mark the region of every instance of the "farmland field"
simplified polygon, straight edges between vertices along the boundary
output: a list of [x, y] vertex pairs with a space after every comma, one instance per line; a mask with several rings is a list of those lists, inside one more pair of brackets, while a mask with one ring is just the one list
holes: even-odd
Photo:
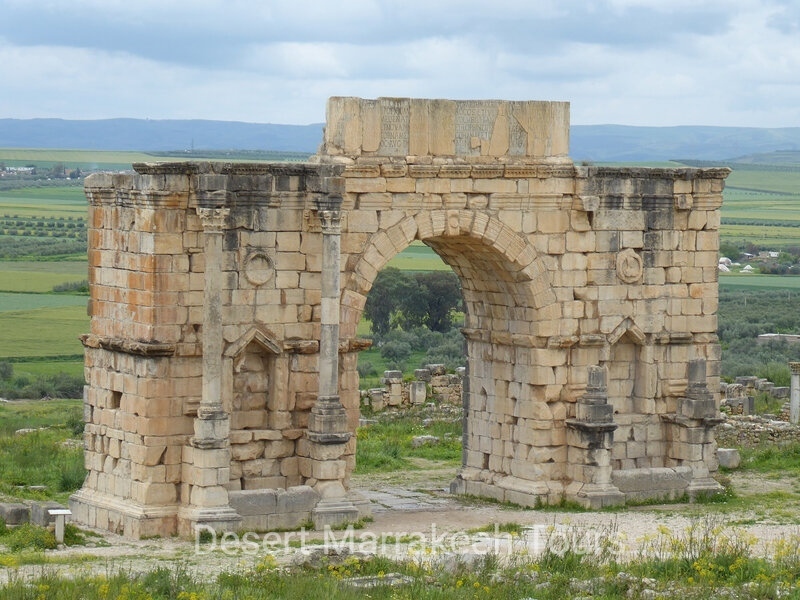
[[[0, 261], [0, 292], [33, 292], [42, 294], [51, 292], [55, 286], [87, 279], [87, 265], [85, 261]], [[0, 298], [0, 311], [4, 310], [5, 302]]]
[[[89, 331], [89, 319], [86, 312], [87, 297], [75, 296], [55, 296], [36, 294], [0, 294], [0, 303], [4, 308], [0, 313], [0, 330], [3, 334], [0, 338], [0, 361], [10, 358], [48, 356], [74, 356], [82, 353], [83, 349], [78, 336]], [[27, 306], [22, 305], [24, 301], [29, 301]]]
[[57, 163], [63, 163], [67, 169], [80, 168], [86, 170], [125, 170], [130, 169], [132, 163], [167, 159], [158, 159], [150, 154], [135, 152], [79, 150], [0, 148], [0, 162], [4, 162], [8, 166], [20, 167], [34, 164], [38, 168], [50, 168]]
[[800, 290], [800, 277], [796, 276], [767, 275], [757, 274], [721, 274], [719, 278], [719, 285], [726, 288], [749, 289], [777, 289]]

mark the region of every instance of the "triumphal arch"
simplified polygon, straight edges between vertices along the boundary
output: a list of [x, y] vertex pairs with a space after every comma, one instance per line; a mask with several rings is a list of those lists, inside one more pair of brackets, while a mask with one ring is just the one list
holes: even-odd
[[529, 506], [568, 499], [593, 508], [644, 498], [690, 496], [717, 490], [714, 427], [718, 422], [717, 271], [720, 213], [726, 169], [579, 167], [568, 157], [569, 111], [568, 103], [335, 98], [329, 100], [324, 138], [318, 153], [308, 164], [184, 163], [136, 164], [132, 174], [98, 174], [88, 177], [91, 332], [82, 338], [86, 349], [86, 482], [70, 501], [76, 520], [134, 537], [191, 533], [201, 525], [219, 530], [290, 528], [311, 520], [318, 526], [355, 520], [370, 507], [347, 488], [355, 460], [355, 431], [359, 415], [357, 353], [369, 344], [355, 334], [368, 292], [385, 263], [418, 239], [432, 248], [456, 272], [463, 286], [468, 364], [464, 396], [463, 462], [451, 490]]

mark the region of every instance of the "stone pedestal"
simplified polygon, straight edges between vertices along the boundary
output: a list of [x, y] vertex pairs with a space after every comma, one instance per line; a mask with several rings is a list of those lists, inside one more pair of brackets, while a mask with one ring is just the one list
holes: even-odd
[[578, 400], [576, 408], [576, 419], [567, 419], [568, 475], [573, 481], [566, 489], [566, 498], [589, 508], [600, 508], [624, 503], [624, 496], [611, 481], [611, 453], [613, 442], [613, 433], [617, 427], [613, 420], [613, 407], [608, 404], [606, 374], [605, 368], [598, 366], [590, 366], [586, 393]]
[[670, 432], [671, 436], [668, 452], [668, 457], [676, 467], [690, 467], [692, 472], [692, 478], [686, 490], [691, 499], [701, 494], [717, 493], [723, 490], [722, 486], [711, 477], [711, 471], [716, 470], [717, 460], [713, 428], [723, 420], [719, 416], [714, 398], [707, 385], [705, 359], [695, 359], [688, 362], [688, 383], [685, 395], [678, 400], [676, 414], [666, 415], [662, 418], [671, 424]]
[[789, 364], [791, 372], [790, 393], [790, 404], [789, 419], [791, 424], [798, 424], [800, 421], [800, 362], [791, 362]]

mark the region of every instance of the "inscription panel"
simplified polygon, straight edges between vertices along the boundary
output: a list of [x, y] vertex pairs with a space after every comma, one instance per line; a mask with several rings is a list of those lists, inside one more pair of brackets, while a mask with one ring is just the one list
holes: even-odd
[[[456, 104], [455, 127], [455, 155], [479, 155], [487, 153], [498, 114], [498, 108], [497, 103], [491, 103], [483, 101], [463, 101]], [[482, 152], [483, 147], [486, 151]]]
[[381, 125], [380, 123], [381, 139], [378, 154], [386, 156], [406, 156], [409, 152], [410, 110], [408, 99], [380, 98], [380, 105]]

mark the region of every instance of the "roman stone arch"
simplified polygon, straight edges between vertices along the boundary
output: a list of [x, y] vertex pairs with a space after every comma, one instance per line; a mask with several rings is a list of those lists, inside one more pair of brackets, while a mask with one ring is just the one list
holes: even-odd
[[719, 227], [725, 169], [659, 169], [577, 166], [568, 156], [569, 108], [562, 102], [331, 98], [320, 152], [309, 163], [137, 163], [134, 174], [97, 174], [88, 178], [91, 331], [86, 336], [86, 484], [70, 501], [76, 520], [136, 537], [213, 530], [291, 528], [310, 519], [319, 527], [344, 523], [368, 514], [368, 504], [347, 488], [353, 468], [361, 400], [356, 357], [370, 343], [357, 337], [357, 325], [374, 278], [390, 259], [418, 239], [432, 248], [460, 277], [467, 310], [464, 332], [468, 351], [463, 462], [451, 490], [531, 506], [566, 498], [594, 508], [637, 499], [714, 491], [719, 355], [716, 327]]

